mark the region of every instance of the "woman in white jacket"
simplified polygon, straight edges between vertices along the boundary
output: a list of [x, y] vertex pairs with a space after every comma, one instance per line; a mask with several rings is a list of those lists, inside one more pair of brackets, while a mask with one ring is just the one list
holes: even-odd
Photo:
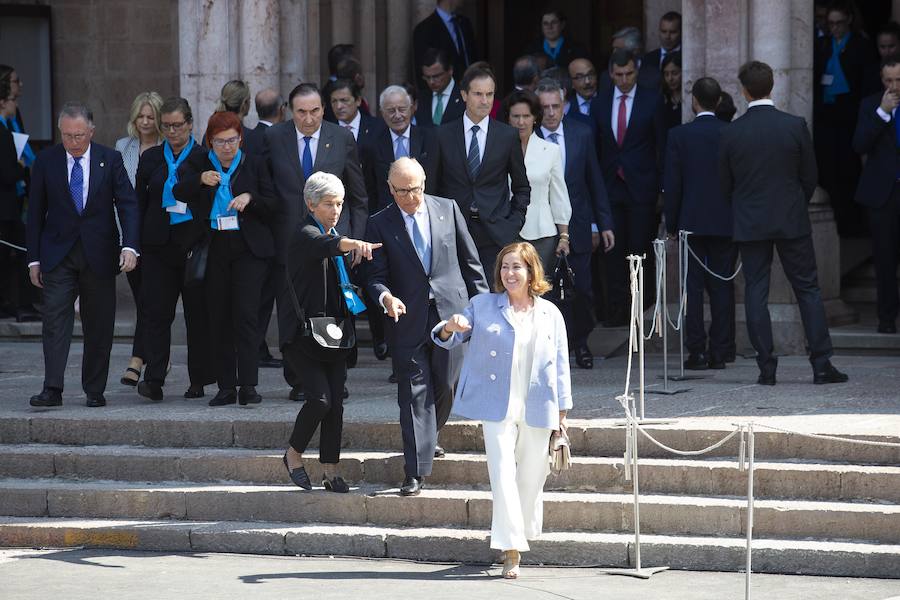
[[527, 176], [531, 187], [531, 194], [525, 222], [519, 234], [520, 239], [530, 242], [536, 249], [546, 273], [553, 273], [556, 255], [569, 253], [569, 240], [568, 227], [572, 211], [565, 180], [560, 146], [553, 142], [539, 137], [535, 132], [542, 120], [542, 111], [539, 99], [530, 90], [516, 90], [505, 99], [505, 108], [509, 123], [518, 130], [524, 156]]

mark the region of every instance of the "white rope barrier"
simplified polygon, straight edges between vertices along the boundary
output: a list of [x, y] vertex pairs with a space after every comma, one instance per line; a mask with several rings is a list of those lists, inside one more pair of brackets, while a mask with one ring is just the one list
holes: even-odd
[[5, 245], [14, 249], [22, 252], [26, 252], [27, 251], [25, 247], [19, 246], [11, 243], [4, 240], [0, 239], [0, 244]]

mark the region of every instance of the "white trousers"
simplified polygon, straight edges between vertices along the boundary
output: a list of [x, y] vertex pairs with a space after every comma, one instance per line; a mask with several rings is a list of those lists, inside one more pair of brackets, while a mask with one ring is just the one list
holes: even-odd
[[543, 512], [542, 491], [546, 478], [550, 471], [548, 447], [551, 429], [529, 427], [522, 416], [518, 419], [509, 417], [499, 422], [483, 422], [482, 425], [492, 493], [493, 507], [491, 533], [491, 549], [529, 551], [528, 540], [539, 539], [542, 530]]

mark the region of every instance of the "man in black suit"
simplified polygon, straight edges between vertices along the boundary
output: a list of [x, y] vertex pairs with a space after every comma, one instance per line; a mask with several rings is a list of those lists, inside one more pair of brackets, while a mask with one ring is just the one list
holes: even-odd
[[660, 47], [644, 55], [643, 60], [643, 64], [648, 68], [654, 68], [661, 71], [662, 63], [668, 53], [681, 52], [682, 22], [681, 14], [675, 11], [668, 11], [660, 19], [658, 32]]
[[884, 92], [865, 98], [861, 103], [852, 147], [858, 154], [867, 156], [854, 200], [867, 208], [869, 228], [872, 238], [872, 252], [876, 271], [878, 328], [879, 333], [896, 333], [896, 320], [900, 306], [897, 278], [898, 256], [900, 252], [900, 190], [898, 160], [900, 129], [897, 124], [898, 108], [900, 101], [900, 60], [896, 56], [884, 60], [881, 70], [881, 76]]
[[[26, 233], [30, 276], [33, 285], [43, 288], [43, 339], [45, 378], [42, 392], [31, 398], [31, 406], [61, 406], [65, 372], [74, 321], [74, 301], [80, 296], [80, 313], [84, 336], [82, 383], [89, 407], [105, 406], [104, 392], [107, 380], [115, 317], [115, 277], [119, 271], [128, 272], [137, 266], [140, 221], [135, 193], [128, 179], [121, 155], [112, 149], [91, 142], [94, 130], [91, 111], [80, 103], [66, 103], [57, 121], [63, 143], [42, 151], [33, 164]], [[122, 230], [122, 248], [116, 223], [116, 213]]]
[[[323, 104], [317, 86], [307, 83], [296, 86], [289, 96], [292, 120], [270, 127], [265, 133], [266, 153], [280, 205], [273, 222], [276, 247], [276, 268], [283, 269], [291, 236], [308, 212], [302, 200], [302, 191], [307, 178], [314, 172], [323, 171], [340, 177], [346, 189], [345, 208], [336, 227], [338, 232], [356, 239], [362, 239], [368, 214], [366, 192], [355, 141], [350, 132], [332, 123], [323, 121]], [[289, 342], [284, 333], [294, 330], [296, 318], [290, 298], [286, 296], [282, 278], [279, 283], [280, 289], [276, 292], [280, 348]], [[301, 400], [301, 391], [294, 375], [285, 363], [285, 378], [292, 387], [291, 399]], [[356, 265], [362, 257], [356, 256], [353, 261]]]
[[433, 457], [444, 454], [437, 444], [437, 434], [448, 418], [452, 407], [453, 389], [458, 379], [462, 356], [461, 349], [447, 350], [436, 347], [430, 339], [430, 331], [442, 320], [463, 310], [472, 296], [489, 291], [473, 242], [459, 208], [452, 200], [424, 194], [425, 172], [415, 159], [401, 157], [391, 165], [389, 184], [395, 203], [370, 219], [365, 239], [382, 244], [369, 266], [368, 292], [384, 308], [391, 331], [393, 366], [398, 379], [398, 399], [403, 440], [405, 478], [400, 490], [402, 495], [417, 495], [422, 487], [423, 478], [431, 474]]
[[[630, 52], [634, 58], [637, 75], [637, 84], [648, 89], [659, 90], [662, 78], [659, 66], [645, 61], [643, 35], [637, 27], [626, 27], [614, 33], [612, 37], [612, 51], [623, 50]], [[598, 85], [598, 93], [603, 96], [614, 84], [611, 75], [611, 71], [605, 71], [600, 74]], [[608, 68], [612, 69], [612, 59]]]
[[258, 118], [258, 122], [255, 131], [264, 133], [268, 127], [280, 123], [284, 121], [284, 111], [285, 103], [283, 98], [279, 92], [271, 88], [266, 88], [257, 93], [255, 100], [255, 105]]
[[626, 324], [630, 304], [626, 258], [629, 254], [650, 255], [650, 243], [656, 233], [656, 207], [660, 186], [661, 156], [664, 148], [666, 128], [663, 117], [661, 96], [657, 90], [638, 85], [637, 60], [634, 54], [624, 49], [616, 49], [610, 61], [610, 75], [616, 85], [595, 97], [591, 111], [595, 126], [600, 163], [611, 205], [617, 244], [609, 256], [608, 269], [608, 291], [610, 308], [607, 325], [618, 326]]
[[493, 271], [496, 257], [502, 247], [515, 240], [524, 223], [531, 190], [525, 169], [524, 158], [516, 129], [489, 117], [493, 104], [496, 83], [492, 72], [486, 69], [471, 68], [459, 86], [467, 109], [461, 119], [441, 126], [438, 130], [437, 182], [436, 191], [437, 195], [453, 199], [458, 203], [474, 240], [489, 283], [493, 286]]
[[[696, 116], [693, 122], [673, 128], [668, 135], [665, 169], [665, 223], [670, 239], [675, 239], [680, 229], [691, 232], [688, 242], [696, 257], [689, 259], [687, 270], [687, 311], [685, 317], [685, 346], [690, 354], [683, 367], [694, 370], [723, 369], [727, 360], [734, 352], [734, 321], [735, 302], [733, 282], [720, 279], [708, 273], [703, 266], [727, 279], [734, 271], [737, 251], [731, 239], [733, 218], [730, 205], [723, 196], [717, 175], [720, 131], [727, 124], [714, 115], [722, 92], [719, 84], [712, 78], [705, 77], [696, 81], [692, 88], [692, 108]], [[711, 321], [707, 351], [707, 337], [704, 327], [704, 287], [709, 295]]]
[[812, 141], [804, 119], [777, 110], [771, 99], [774, 78], [772, 68], [763, 62], [753, 61], [742, 66], [739, 72], [742, 92], [748, 103], [748, 112], [721, 130], [719, 171], [723, 194], [733, 207], [733, 237], [740, 250], [744, 273], [746, 319], [750, 341], [757, 352], [757, 361], [760, 371], [758, 384], [775, 386], [777, 363], [774, 348], [770, 315], [767, 307], [773, 247], [777, 248], [783, 268], [796, 296], [807, 340], [816, 384], [845, 382], [849, 378], [831, 365], [832, 346], [817, 276], [816, 262], [807, 205], [816, 188], [817, 172]]
[[592, 62], [585, 58], [576, 58], [569, 64], [568, 73], [571, 79], [574, 92], [571, 97], [569, 112], [575, 111], [585, 116], [590, 116], [590, 110], [591, 104], [597, 92], [598, 80], [598, 74]]
[[439, 49], [429, 48], [422, 59], [421, 77], [427, 86], [429, 93], [421, 93], [416, 113], [416, 125], [423, 127], [431, 127], [451, 122], [461, 117], [465, 110], [465, 106], [454, 78], [453, 68], [445, 52]]
[[568, 262], [574, 273], [574, 282], [578, 296], [572, 313], [567, 328], [572, 339], [578, 367], [589, 369], [593, 367], [593, 355], [587, 344], [587, 340], [595, 324], [593, 316], [593, 291], [591, 265], [591, 256], [601, 245], [606, 253], [615, 246], [612, 217], [608, 198], [597, 158], [593, 135], [589, 126], [578, 121], [573, 114], [563, 118], [564, 90], [555, 80], [545, 79], [538, 84], [537, 94], [541, 104], [543, 116], [541, 127], [537, 131], [538, 135], [560, 146], [565, 180], [572, 209], [568, 232], [570, 236]]
[[413, 32], [413, 62], [414, 74], [418, 77], [426, 63], [422, 61], [428, 48], [437, 48], [443, 50], [450, 62], [457, 77], [462, 77], [469, 65], [481, 59], [475, 42], [474, 29], [470, 20], [465, 16], [457, 13], [464, 0], [437, 0], [435, 12], [416, 25]]
[[363, 149], [377, 134], [384, 126], [379, 119], [364, 113], [360, 110], [362, 99], [360, 88], [352, 81], [348, 79], [338, 79], [333, 82], [329, 96], [326, 100], [329, 102], [335, 115], [337, 125], [351, 132], [361, 155]]

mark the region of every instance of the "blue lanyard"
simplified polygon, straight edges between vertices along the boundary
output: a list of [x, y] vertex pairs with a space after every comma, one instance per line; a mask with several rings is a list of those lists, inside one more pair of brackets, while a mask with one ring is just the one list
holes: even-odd
[[[354, 316], [366, 310], [365, 303], [359, 298], [350, 282], [344, 261], [342, 256], [337, 256], [333, 258], [337, 269], [340, 286], [344, 300], [348, 309]], [[323, 226], [313, 217], [319, 229], [323, 234], [326, 233]], [[337, 236], [338, 235], [335, 229], [331, 228], [328, 234]]]

